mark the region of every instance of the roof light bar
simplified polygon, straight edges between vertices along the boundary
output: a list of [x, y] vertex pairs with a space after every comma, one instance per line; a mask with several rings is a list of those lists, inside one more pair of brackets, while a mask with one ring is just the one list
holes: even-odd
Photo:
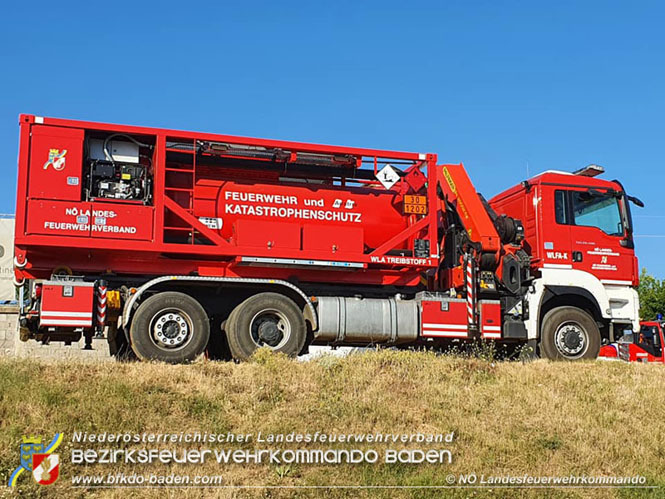
[[589, 177], [594, 177], [603, 174], [605, 171], [603, 167], [595, 164], [591, 164], [587, 166], [573, 172], [574, 175]]

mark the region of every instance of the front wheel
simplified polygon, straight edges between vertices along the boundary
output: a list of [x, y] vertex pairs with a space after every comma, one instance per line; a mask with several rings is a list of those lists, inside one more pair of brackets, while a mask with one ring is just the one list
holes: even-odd
[[162, 292], [147, 299], [142, 303], [136, 312], [130, 328], [130, 336], [133, 350], [141, 360], [156, 360], [171, 363], [178, 363], [192, 361], [203, 352], [208, 342], [210, 334], [210, 327], [207, 315], [203, 308], [195, 299], [183, 293], [175, 292]]
[[552, 360], [572, 360], [595, 359], [599, 355], [601, 340], [600, 331], [594, 319], [587, 312], [575, 307], [565, 306], [550, 310], [543, 319], [541, 329], [540, 351], [542, 356]]
[[301, 351], [306, 340], [306, 324], [302, 313], [298, 307], [291, 299], [276, 293], [260, 293], [249, 298], [236, 307], [227, 319], [225, 328], [231, 353], [236, 360], [247, 360], [258, 348], [267, 347], [277, 352], [281, 352], [294, 357]]

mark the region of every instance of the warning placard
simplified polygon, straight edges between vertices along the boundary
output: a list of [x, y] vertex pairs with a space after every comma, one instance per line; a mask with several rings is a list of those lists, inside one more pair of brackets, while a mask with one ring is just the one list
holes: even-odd
[[427, 200], [426, 196], [414, 195], [405, 195], [403, 205], [403, 212], [406, 214], [427, 214]]
[[400, 176], [390, 164], [386, 164], [376, 175], [376, 177], [381, 183], [385, 189], [389, 189], [393, 186], [400, 180]]

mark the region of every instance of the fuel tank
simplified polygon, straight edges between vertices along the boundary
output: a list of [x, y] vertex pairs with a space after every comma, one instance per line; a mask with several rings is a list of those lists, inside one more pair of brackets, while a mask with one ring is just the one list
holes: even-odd
[[375, 187], [365, 187], [337, 186], [324, 183], [309, 183], [280, 179], [279, 184], [264, 181], [244, 182], [219, 178], [203, 178], [196, 181], [194, 192], [193, 214], [229, 241], [240, 246], [256, 246], [270, 249], [277, 248], [323, 251], [334, 253], [362, 253], [377, 247], [394, 235], [407, 228], [408, 215], [402, 214], [402, 198], [397, 192]]
[[419, 309], [417, 300], [403, 300], [398, 298], [376, 299], [364, 299], [352, 297], [331, 297], [323, 296], [317, 298], [319, 325], [315, 338], [317, 342], [328, 343], [372, 344], [377, 343], [389, 343], [393, 344], [411, 342], [418, 338]]

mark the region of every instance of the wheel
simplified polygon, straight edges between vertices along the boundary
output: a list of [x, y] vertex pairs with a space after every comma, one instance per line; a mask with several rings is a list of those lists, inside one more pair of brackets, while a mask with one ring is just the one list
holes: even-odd
[[228, 318], [225, 325], [229, 346], [233, 357], [238, 360], [247, 360], [259, 347], [267, 347], [277, 352], [282, 352], [295, 358], [302, 349], [306, 339], [306, 327], [303, 315], [297, 305], [287, 297], [276, 293], [260, 293], [249, 298], [236, 307]]
[[204, 351], [208, 342], [210, 334], [210, 325], [206, 312], [198, 302], [188, 295], [177, 292], [162, 292], [149, 298], [142, 303], [136, 312], [130, 328], [130, 337], [132, 344], [132, 348], [139, 358], [143, 360], [157, 360], [172, 363], [178, 363], [192, 361]]
[[542, 356], [552, 360], [569, 360], [596, 359], [599, 353], [601, 340], [599, 328], [594, 319], [587, 312], [575, 307], [565, 306], [550, 310], [543, 319], [541, 329], [540, 349]]

